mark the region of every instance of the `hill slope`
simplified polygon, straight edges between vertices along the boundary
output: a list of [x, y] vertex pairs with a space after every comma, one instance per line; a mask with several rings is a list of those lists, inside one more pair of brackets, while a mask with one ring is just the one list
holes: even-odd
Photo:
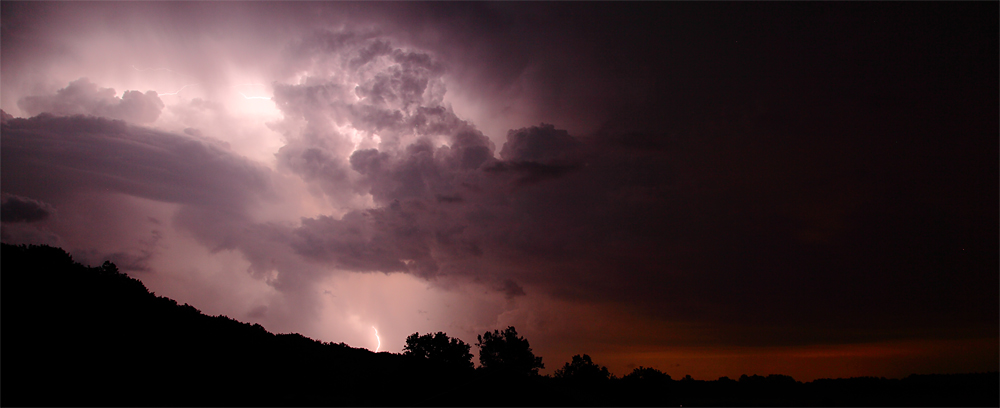
[[297, 334], [273, 334], [260, 327], [221, 316], [207, 316], [191, 306], [151, 294], [141, 282], [119, 272], [112, 263], [93, 268], [77, 264], [60, 248], [45, 247], [1, 245], [2, 274], [0, 319], [3, 323], [2, 406], [511, 406], [763, 406], [997, 406], [1000, 401], [1000, 377], [997, 373], [911, 376], [904, 379], [867, 378], [827, 379], [804, 383], [782, 375], [740, 377], [739, 382], [723, 378], [716, 381], [672, 380], [667, 376], [585, 379], [539, 377], [507, 378], [469, 368], [461, 369], [420, 359], [316, 341]]
[[[414, 405], [434, 396], [436, 388], [462, 374], [393, 354], [372, 352], [340, 344], [322, 343], [297, 334], [271, 334], [262, 327], [239, 322], [224, 316], [209, 317], [191, 306], [151, 294], [141, 282], [120, 272], [108, 262], [101, 267], [86, 267], [75, 262], [61, 249], [46, 247], [20, 247], [3, 244], [2, 251], [3, 391], [3, 405]], [[439, 386], [431, 386], [429, 377], [437, 377]]]

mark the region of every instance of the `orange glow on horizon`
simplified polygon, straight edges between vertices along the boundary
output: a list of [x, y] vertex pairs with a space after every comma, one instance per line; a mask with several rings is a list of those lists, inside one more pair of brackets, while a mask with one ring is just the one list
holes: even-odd
[[778, 374], [789, 375], [798, 381], [806, 382], [821, 378], [843, 378], [869, 376], [893, 378], [902, 378], [911, 374], [958, 373], [970, 372], [966, 367], [979, 366], [979, 371], [995, 371], [1000, 354], [1000, 339], [992, 338], [949, 340], [910, 340], [857, 344], [816, 345], [787, 347], [681, 347], [648, 352], [591, 353], [596, 363], [603, 365], [620, 377], [629, 373], [638, 366], [652, 367], [671, 375], [675, 380], [689, 374], [697, 380], [714, 380], [724, 376], [735, 379], [742, 375], [761, 375]]

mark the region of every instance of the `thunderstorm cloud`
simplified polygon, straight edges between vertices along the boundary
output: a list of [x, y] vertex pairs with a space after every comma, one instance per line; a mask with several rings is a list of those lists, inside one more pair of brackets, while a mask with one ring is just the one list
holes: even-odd
[[[965, 6], [934, 14], [928, 5], [627, 4], [380, 4], [248, 4], [241, 10], [228, 3], [145, 3], [95, 7], [3, 3], [2, 171], [4, 242], [57, 244], [89, 263], [111, 260], [152, 288], [205, 310], [334, 341], [375, 348], [371, 327], [378, 325], [382, 349], [400, 348], [406, 334], [442, 331], [464, 338], [513, 323], [556, 362], [582, 352], [607, 358], [618, 374], [644, 354], [664, 364], [696, 347], [708, 360], [729, 351], [917, 342], [921, 345], [997, 338], [996, 55], [996, 37], [978, 35], [996, 26]], [[738, 376], [733, 367], [715, 364], [696, 374]], [[773, 368], [817, 375], [792, 358]], [[948, 17], [967, 22], [960, 31], [943, 30]], [[785, 9], [802, 12], [795, 25], [779, 17]], [[893, 25], [867, 21], [875, 13]]]

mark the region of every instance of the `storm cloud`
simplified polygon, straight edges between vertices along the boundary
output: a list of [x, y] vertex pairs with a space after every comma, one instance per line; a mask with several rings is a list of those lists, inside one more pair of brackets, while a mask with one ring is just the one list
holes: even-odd
[[[284, 6], [251, 3], [234, 16], [228, 4], [130, 4], [123, 8], [5, 4], [2, 153], [4, 242], [54, 237], [84, 259], [110, 259], [174, 293], [284, 329], [363, 339], [382, 315], [387, 339], [410, 328], [471, 335], [508, 323], [539, 339], [540, 347], [566, 357], [592, 345], [623, 369], [640, 355], [687, 347], [749, 350], [997, 338], [997, 184], [996, 21], [977, 17], [997, 5], [944, 5], [608, 4], [300, 4]], [[117, 43], [126, 57], [108, 57], [86, 43], [72, 43], [82, 69], [70, 69], [57, 49], [78, 30], [100, 42], [131, 29], [141, 41]], [[74, 11], [142, 24], [101, 29], [76, 19]], [[426, 293], [445, 299], [407, 307], [395, 299]], [[50, 67], [44, 79], [28, 73], [33, 63]]]
[[4, 222], [32, 222], [44, 220], [51, 216], [56, 211], [50, 204], [29, 198], [5, 193], [2, 197], [2, 204], [0, 204], [0, 219]]
[[85, 77], [72, 82], [66, 87], [58, 90], [56, 95], [28, 96], [18, 101], [18, 106], [25, 112], [32, 116], [47, 113], [60, 116], [79, 115], [89, 115], [123, 120], [134, 123], [145, 124], [154, 122], [159, 116], [164, 106], [155, 91], [148, 91], [144, 93], [137, 91], [125, 91], [120, 97], [116, 96], [114, 88], [100, 88]]
[[239, 208], [247, 202], [267, 197], [271, 181], [268, 169], [229, 152], [215, 140], [159, 131], [105, 118], [79, 115], [61, 117], [43, 114], [27, 119], [11, 119], [3, 123], [3, 164], [18, 171], [3, 173], [3, 184], [12, 191], [25, 191], [40, 194], [54, 194], [77, 190], [108, 190], [161, 201], [217, 208]]

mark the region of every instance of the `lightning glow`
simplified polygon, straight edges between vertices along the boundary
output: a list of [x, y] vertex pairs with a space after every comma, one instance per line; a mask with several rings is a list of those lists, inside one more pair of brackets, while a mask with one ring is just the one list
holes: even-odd
[[172, 73], [179, 74], [178, 72], [167, 68], [152, 68], [142, 69], [138, 68], [134, 65], [130, 66], [137, 71], [141, 72], [154, 71], [167, 71]]
[[190, 86], [197, 85], [195, 84], [189, 84], [181, 87], [181, 88], [174, 92], [168, 93], [158, 93], [157, 96], [174, 95], [176, 95], [181, 91], [187, 87]]
[[268, 100], [272, 99], [271, 97], [259, 96], [248, 96], [240, 92], [240, 95], [249, 100], [252, 99]]
[[381, 345], [380, 339], [378, 335], [377, 329], [373, 326], [372, 327], [375, 332], [376, 338], [378, 342], [378, 343], [377, 347], [375, 351], [376, 353], [380, 351], [379, 350]]

